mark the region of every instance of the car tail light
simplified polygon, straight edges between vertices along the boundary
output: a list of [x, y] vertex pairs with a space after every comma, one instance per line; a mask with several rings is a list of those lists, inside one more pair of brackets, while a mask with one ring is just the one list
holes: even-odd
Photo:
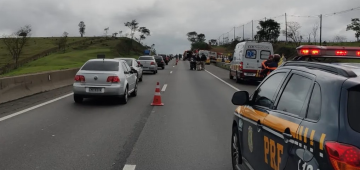
[[335, 170], [360, 170], [360, 149], [354, 146], [339, 143], [335, 142], [326, 142], [326, 144], [325, 144], [327, 152], [329, 156], [330, 161], [332, 165]]
[[107, 78], [107, 82], [117, 83], [121, 81], [120, 80], [118, 76], [110, 76]]
[[360, 51], [358, 51], [356, 52], [357, 56], [360, 56]]
[[164, 63], [164, 61], [161, 61], [161, 63]]
[[76, 82], [85, 82], [85, 77], [82, 75], [76, 75], [74, 79]]
[[301, 49], [300, 52], [302, 55], [309, 55], [310, 51], [309, 49]]
[[243, 68], [243, 62], [240, 62], [239, 69], [242, 70]]
[[151, 62], [150, 65], [155, 65], [155, 62]]
[[339, 50], [335, 51], [335, 54], [338, 55], [343, 56], [347, 55], [347, 51]]

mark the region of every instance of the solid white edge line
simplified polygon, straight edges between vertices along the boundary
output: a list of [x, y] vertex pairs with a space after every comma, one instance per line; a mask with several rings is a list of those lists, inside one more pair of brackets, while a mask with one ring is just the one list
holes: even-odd
[[172, 72], [173, 71], [170, 71], [170, 75]]
[[124, 170], [135, 170], [136, 166], [137, 165], [130, 165], [126, 164], [123, 169]]
[[51, 100], [31, 107], [15, 113], [5, 116], [0, 118], [0, 122], [8, 119], [13, 117], [27, 112], [35, 109], [46, 105], [62, 99], [70, 96], [74, 94], [72, 93], [65, 95]]
[[164, 91], [166, 90], [167, 86], [167, 84], [164, 84], [161, 91], [165, 92]]
[[235, 90], [239, 91], [241, 90], [228, 83], [223, 80], [212, 73], [206, 70], [205, 71], [216, 78], [222, 82]]

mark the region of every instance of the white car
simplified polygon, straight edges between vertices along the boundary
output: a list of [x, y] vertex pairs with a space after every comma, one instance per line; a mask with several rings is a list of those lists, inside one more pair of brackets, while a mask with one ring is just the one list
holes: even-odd
[[126, 104], [128, 101], [128, 95], [137, 96], [137, 92], [138, 84], [136, 74], [125, 61], [121, 60], [109, 59], [91, 59], [85, 63], [75, 75], [75, 82], [73, 83], [74, 101], [77, 103], [82, 103], [84, 98], [112, 97], [118, 98], [120, 102]]
[[135, 59], [133, 58], [116, 58], [114, 59], [122, 60], [126, 61], [126, 62], [130, 67], [130, 68], [134, 70], [137, 76], [139, 82], [142, 82], [143, 78], [143, 71], [142, 64]]

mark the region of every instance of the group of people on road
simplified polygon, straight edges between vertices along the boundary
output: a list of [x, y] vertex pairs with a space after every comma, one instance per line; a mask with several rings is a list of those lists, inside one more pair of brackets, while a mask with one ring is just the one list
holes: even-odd
[[191, 54], [193, 55], [189, 54], [190, 55], [192, 56], [188, 56], [189, 58], [189, 62], [192, 58], [194, 62], [195, 60], [196, 62], [196, 70], [200, 71], [201, 70], [205, 70], [205, 63], [207, 59], [206, 55], [205, 54], [201, 54], [201, 55], [197, 53], [198, 54], [193, 54], [195, 53]]

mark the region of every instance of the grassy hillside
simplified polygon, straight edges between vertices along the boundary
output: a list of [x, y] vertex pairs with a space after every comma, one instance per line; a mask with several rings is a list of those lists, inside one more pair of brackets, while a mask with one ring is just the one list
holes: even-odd
[[[95, 41], [88, 41], [84, 43], [80, 43], [76, 45], [71, 46], [64, 52], [61, 51], [53, 53], [49, 55], [23, 65], [19, 68], [15, 70], [9, 72], [0, 76], [10, 76], [41, 72], [46, 71], [59, 70], [79, 67], [83, 65], [85, 61], [97, 57], [97, 54], [105, 54], [106, 58], [123, 57], [136, 57], [142, 54], [145, 49], [142, 45], [137, 42], [127, 38], [118, 38], [116, 39], [112, 38], [99, 40], [96, 44]], [[131, 48], [131, 42], [133, 42], [133, 48]]]

